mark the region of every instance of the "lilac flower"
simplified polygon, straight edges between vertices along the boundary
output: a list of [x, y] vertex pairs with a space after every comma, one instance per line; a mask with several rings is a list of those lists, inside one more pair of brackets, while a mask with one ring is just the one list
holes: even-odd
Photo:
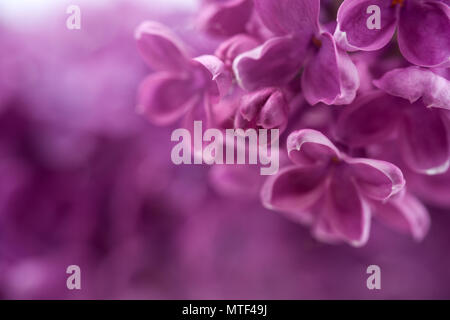
[[[339, 151], [331, 141], [318, 131], [306, 129], [290, 133], [287, 142], [287, 149], [289, 157], [294, 164], [286, 168], [267, 180], [261, 193], [263, 203], [267, 208], [284, 212], [294, 219], [312, 226], [314, 235], [323, 241], [332, 241], [341, 240], [356, 246], [364, 245], [368, 239], [370, 226], [371, 213], [370, 202], [386, 201], [394, 195], [401, 191], [405, 183], [402, 173], [395, 165], [385, 161], [362, 158], [353, 158]], [[392, 210], [393, 214], [403, 214], [402, 210]], [[414, 220], [404, 217], [409, 221]]]
[[408, 181], [409, 189], [421, 199], [425, 203], [439, 208], [443, 208], [450, 209], [450, 170], [447, 170], [445, 173], [436, 175], [428, 176], [430, 175], [417, 174], [416, 172], [412, 172], [406, 171], [405, 175]]
[[[233, 86], [234, 112], [235, 112], [234, 127], [243, 129], [254, 128], [263, 128], [268, 129], [279, 128], [281, 133], [286, 126], [288, 121], [289, 105], [288, 97], [289, 93], [281, 88], [271, 87], [265, 88], [248, 93], [246, 93], [237, 86]], [[223, 42], [218, 48], [215, 53], [230, 71], [234, 59], [240, 54], [250, 50], [258, 46], [258, 41], [252, 37], [243, 34], [239, 34]]]
[[266, 88], [244, 95], [241, 100], [240, 106], [235, 119], [235, 127], [245, 129], [252, 128], [259, 129], [257, 128], [271, 129], [276, 128], [280, 130], [280, 134], [285, 129], [288, 121], [289, 106], [286, 98], [283, 92], [277, 88]]
[[142, 81], [139, 90], [138, 110], [146, 115], [150, 121], [162, 125], [171, 123], [185, 115], [191, 119], [205, 119], [209, 122], [213, 121], [211, 113], [211, 105], [219, 101], [220, 97], [227, 94], [231, 80], [222, 61], [211, 55], [204, 55], [191, 60], [188, 56], [188, 50], [176, 36], [164, 26], [156, 22], [148, 21], [141, 24], [136, 31], [135, 36], [137, 40], [139, 50], [147, 64], [157, 72], [150, 75]]
[[336, 135], [339, 140], [353, 147], [361, 147], [382, 142], [397, 137], [400, 142], [400, 150], [407, 165], [415, 171], [428, 174], [436, 174], [444, 172], [448, 169], [450, 149], [448, 131], [446, 125], [449, 120], [447, 115], [450, 107], [450, 82], [428, 70], [417, 67], [410, 67], [403, 69], [396, 69], [385, 74], [380, 80], [374, 81], [375, 85], [382, 90], [364, 95], [342, 113], [336, 128]]
[[406, 188], [399, 195], [386, 202], [372, 202], [373, 209], [375, 218], [390, 228], [400, 233], [409, 234], [417, 241], [423, 240], [429, 230], [430, 224], [430, 217], [427, 208], [414, 196], [410, 192], [406, 192]]
[[444, 173], [432, 175], [427, 175], [410, 169], [403, 159], [398, 149], [398, 144], [396, 140], [385, 142], [367, 147], [367, 153], [372, 157], [395, 163], [402, 171], [407, 182], [408, 191], [413, 194], [425, 204], [438, 208], [450, 209], [450, 200], [449, 196], [450, 188], [450, 170], [448, 170]]
[[[447, 1], [432, 0], [346, 0], [339, 9], [337, 17], [338, 26], [334, 34], [340, 45], [348, 50], [363, 50], [368, 51], [380, 49], [388, 44], [398, 26], [398, 42], [402, 55], [411, 63], [421, 66], [449, 66], [450, 58], [450, 8]], [[372, 5], [377, 5], [380, 9], [381, 29], [370, 29], [365, 25], [369, 16], [366, 12], [367, 8]]]
[[410, 64], [398, 54], [398, 49], [393, 45], [388, 45], [382, 49], [375, 51], [360, 51], [352, 54], [352, 60], [355, 64], [358, 70], [361, 85], [358, 92], [361, 97], [367, 92], [370, 92], [376, 88], [373, 83], [374, 80], [379, 78], [389, 71], [398, 68], [402, 68], [410, 66]]
[[304, 66], [301, 82], [303, 94], [310, 104], [321, 102], [328, 104], [349, 104], [354, 98], [359, 85], [359, 80], [356, 68], [346, 53], [337, 46], [332, 35], [320, 27], [319, 22], [320, 0], [289, 0], [283, 1], [255, 0], [255, 7], [257, 12], [265, 25], [276, 35], [254, 50], [241, 54], [234, 62], [234, 71], [240, 86], [249, 91], [269, 86], [284, 86], [294, 79]]
[[203, 31], [215, 36], [232, 36], [241, 33], [246, 33], [247, 27], [253, 12], [253, 0], [203, 0], [203, 2], [198, 20], [198, 24]]
[[216, 49], [215, 54], [220, 60], [224, 62], [225, 66], [231, 70], [234, 59], [239, 55], [245, 52], [253, 49], [259, 45], [259, 41], [253, 37], [245, 34], [239, 34], [222, 42], [218, 48]]

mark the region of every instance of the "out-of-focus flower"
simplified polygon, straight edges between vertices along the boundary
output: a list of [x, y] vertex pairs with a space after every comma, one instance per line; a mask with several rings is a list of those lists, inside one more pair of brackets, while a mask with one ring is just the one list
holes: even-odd
[[415, 172], [406, 172], [405, 175], [408, 182], [409, 188], [415, 194], [425, 203], [435, 207], [442, 208], [450, 208], [450, 199], [448, 195], [450, 194], [450, 170], [446, 170], [448, 171], [442, 174], [432, 175], [428, 175], [418, 174]]
[[157, 72], [150, 75], [140, 84], [139, 92], [138, 111], [145, 114], [153, 122], [161, 125], [170, 124], [188, 113], [187, 118], [199, 120], [205, 119], [209, 124], [214, 120], [211, 112], [211, 105], [218, 102], [221, 97], [227, 94], [231, 84], [231, 79], [222, 61], [211, 55], [204, 55], [193, 59], [189, 58], [188, 50], [176, 36], [166, 27], [156, 22], [148, 21], [141, 24], [136, 31], [135, 35], [140, 53], [149, 66]]
[[253, 0], [203, 0], [203, 2], [198, 20], [198, 24], [203, 31], [215, 36], [232, 36], [241, 33], [246, 33], [248, 24], [252, 16], [253, 10]]
[[336, 135], [339, 140], [353, 147], [361, 147], [399, 137], [401, 151], [405, 162], [415, 171], [428, 174], [438, 174], [446, 171], [449, 165], [450, 146], [448, 132], [446, 125], [449, 121], [447, 115], [450, 104], [450, 82], [428, 70], [417, 67], [411, 67], [403, 69], [396, 69], [385, 74], [381, 79], [373, 83], [384, 92], [377, 91], [364, 95], [353, 104], [343, 111], [336, 128]]
[[[281, 170], [278, 174], [269, 178], [266, 182], [261, 193], [263, 203], [267, 208], [284, 212], [294, 219], [312, 226], [314, 235], [323, 241], [345, 241], [356, 246], [364, 245], [368, 241], [371, 216], [371, 202], [379, 202], [386, 201], [403, 189], [405, 183], [402, 173], [395, 165], [385, 161], [362, 158], [353, 158], [339, 151], [330, 140], [318, 131], [305, 129], [293, 133], [288, 137], [287, 148], [289, 157], [294, 165]], [[417, 220], [405, 216], [403, 220], [413, 223]], [[392, 210], [392, 214], [404, 214], [404, 210]], [[409, 212], [410, 216], [415, 212]]]
[[375, 218], [389, 227], [398, 232], [410, 235], [417, 241], [422, 241], [428, 232], [430, 225], [430, 217], [427, 208], [422, 204], [420, 200], [404, 189], [402, 193], [385, 202], [372, 202], [374, 214]]
[[[391, 39], [398, 26], [398, 42], [402, 55], [411, 63], [421, 66], [449, 66], [450, 58], [450, 9], [447, 1], [433, 0], [346, 0], [339, 9], [337, 17], [338, 26], [334, 35], [341, 46], [348, 50], [364, 50], [368, 51], [377, 50], [385, 46]], [[380, 29], [369, 29], [366, 24], [368, 17], [366, 10], [370, 5], [377, 5], [380, 9], [380, 16], [381, 22]]]
[[359, 84], [359, 80], [356, 68], [347, 54], [337, 46], [332, 35], [328, 32], [321, 29], [319, 22], [320, 0], [292, 0], [283, 2], [267, 0], [255, 0], [255, 7], [263, 22], [276, 36], [270, 39], [260, 46], [237, 57], [234, 63], [234, 71], [240, 85], [247, 91], [269, 86], [277, 86], [281, 87], [289, 83], [300, 73], [302, 66], [304, 66], [301, 82], [304, 96], [311, 105], [320, 102], [328, 104], [348, 104], [354, 100]]

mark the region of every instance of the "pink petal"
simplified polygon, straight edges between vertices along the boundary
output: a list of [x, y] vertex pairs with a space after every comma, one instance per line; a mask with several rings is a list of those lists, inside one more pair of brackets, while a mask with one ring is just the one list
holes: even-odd
[[400, 232], [411, 234], [417, 241], [421, 241], [426, 235], [430, 226], [430, 218], [426, 207], [417, 199], [409, 193], [405, 193], [405, 195], [401, 197], [396, 197], [384, 204], [379, 204], [376, 208], [376, 218], [388, 226]]
[[360, 196], [356, 186], [350, 178], [345, 169], [337, 169], [330, 183], [329, 190], [327, 194], [326, 205], [326, 216], [333, 230], [353, 246], [362, 246], [367, 242], [369, 234], [371, 216], [369, 206]]
[[327, 220], [326, 213], [328, 209], [326, 206], [322, 206], [322, 212], [320, 212], [318, 216], [314, 222], [312, 229], [312, 234], [318, 241], [330, 244], [337, 244], [343, 241], [341, 235], [336, 232], [330, 224], [330, 220]]
[[296, 131], [290, 134], [287, 139], [287, 149], [289, 157], [292, 161], [298, 165], [304, 166], [308, 166], [320, 163], [327, 163], [334, 159], [340, 159], [341, 155], [339, 151], [329, 139], [320, 132], [312, 129], [304, 129], [302, 130]]
[[446, 171], [448, 172], [442, 174], [430, 176], [414, 173], [414, 172], [407, 175], [407, 178], [409, 189], [422, 200], [428, 204], [438, 207], [446, 208], [450, 208], [450, 197], [448, 196], [450, 193], [450, 170]]
[[263, 128], [269, 129], [276, 128], [285, 128], [287, 124], [288, 120], [289, 109], [289, 105], [284, 94], [279, 90], [275, 90], [270, 96], [262, 108], [260, 112], [259, 116], [257, 120], [257, 125]]
[[239, 55], [235, 60], [233, 64], [233, 69], [239, 85], [244, 89], [250, 91], [265, 87], [277, 86], [281, 86], [285, 85], [293, 79], [299, 72], [306, 54], [307, 43], [300, 42], [295, 38], [288, 35], [283, 37], [273, 38], [269, 40], [262, 45], [252, 50]]
[[204, 55], [193, 59], [197, 62], [202, 66], [202, 70], [205, 71], [202, 76], [205, 82], [204, 89], [214, 98], [216, 98], [215, 102], [217, 102], [220, 98], [225, 96], [228, 94], [231, 87], [232, 78], [231, 75], [225, 67], [224, 63], [219, 59], [215, 56], [211, 55]]
[[404, 120], [402, 128], [401, 145], [404, 160], [411, 168], [417, 172], [428, 174], [437, 174], [445, 172], [448, 169], [450, 152], [449, 147], [449, 140], [447, 130], [444, 122], [439, 110], [429, 109], [425, 108], [423, 104], [417, 103], [412, 105]]
[[151, 75], [144, 79], [139, 87], [138, 98], [138, 104], [137, 108], [139, 112], [144, 113], [149, 119], [152, 122], [159, 125], [165, 125], [174, 122], [189, 110], [199, 103], [201, 96], [192, 85], [192, 80], [175, 74], [163, 72], [159, 72]]
[[[396, 17], [399, 6], [391, 6], [392, 1], [388, 0], [345, 0], [339, 9], [337, 17], [338, 25], [335, 32], [335, 37], [341, 47], [347, 50], [363, 50], [368, 51], [377, 50], [385, 46], [391, 39], [395, 31], [397, 19]], [[367, 9], [372, 5], [377, 5], [380, 9], [381, 29], [369, 29], [367, 26], [367, 21], [371, 15], [367, 13]]]
[[[209, 100], [211, 100], [207, 96], [203, 95], [203, 97], [198, 99], [193, 106], [193, 107], [188, 110], [183, 119], [183, 128], [188, 129], [192, 134], [194, 131], [194, 121], [201, 121], [203, 130], [216, 127], [216, 124], [213, 111], [212, 106]], [[203, 141], [204, 144], [210, 144], [208, 143]]]
[[140, 24], [136, 30], [135, 34], [135, 38], [137, 42], [138, 49], [145, 62], [152, 68], [158, 71], [169, 71], [178, 72], [186, 68], [188, 65], [189, 58], [186, 49], [182, 43], [168, 28], [163, 25], [153, 21], [147, 21]]
[[303, 33], [309, 37], [311, 36], [319, 30], [319, 22], [320, 0], [279, 0], [275, 1], [271, 0], [255, 0], [255, 4], [256, 10], [264, 23], [270, 30], [280, 35], [283, 35], [293, 33]]
[[417, 65], [430, 67], [442, 65], [448, 67], [450, 63], [450, 7], [442, 2], [434, 1], [405, 1], [405, 5], [400, 12], [398, 31], [398, 43], [403, 56], [412, 63]]
[[377, 200], [385, 200], [398, 193], [405, 187], [405, 180], [401, 171], [397, 166], [385, 161], [370, 159], [346, 159], [346, 161], [350, 166], [350, 173], [354, 178], [357, 185], [362, 194], [370, 198]]
[[264, 177], [260, 175], [259, 166], [241, 165], [214, 165], [210, 170], [209, 177], [215, 190], [224, 195], [229, 196], [252, 197], [257, 196], [260, 190]]
[[244, 34], [239, 34], [225, 41], [219, 46], [215, 52], [215, 54], [218, 58], [224, 62], [227, 67], [232, 67], [233, 62], [235, 58], [239, 55], [243, 53], [251, 50], [255, 48], [259, 45], [259, 41], [254, 38]]
[[276, 88], [265, 88], [243, 96], [240, 102], [239, 112], [237, 114], [235, 123], [237, 128], [264, 128], [268, 129], [277, 128], [283, 128], [286, 126], [288, 119], [289, 105], [282, 91]]
[[394, 132], [396, 132], [401, 118], [401, 114], [402, 106], [409, 106], [408, 102], [402, 99], [391, 96], [381, 92], [372, 92], [364, 95], [359, 98], [351, 105], [345, 108], [341, 114], [335, 127], [335, 137], [341, 142], [353, 147], [364, 147], [370, 144], [382, 142], [393, 137]]
[[324, 188], [323, 182], [326, 175], [326, 171], [323, 166], [318, 166], [306, 168], [301, 168], [293, 166], [280, 170], [278, 174], [269, 177], [264, 184], [261, 193], [262, 204], [267, 208], [297, 215], [299, 216], [306, 215], [308, 210], [318, 201], [323, 194]]
[[201, 11], [199, 18], [199, 22], [200, 28], [209, 33], [216, 36], [222, 36], [229, 37], [241, 33], [245, 33], [247, 24], [251, 16], [253, 9], [253, 2], [250, 0], [230, 0], [226, 1], [217, 1], [207, 4]]
[[421, 98], [427, 107], [433, 107], [449, 109], [450, 111], [450, 81], [427, 69], [414, 66], [406, 68], [395, 69], [386, 73], [381, 79], [374, 81], [374, 85], [388, 93], [395, 96], [401, 97], [410, 101], [410, 103], [414, 103]]
[[356, 92], [359, 87], [359, 77], [357, 69], [351, 60], [345, 52], [337, 48], [333, 38], [330, 33], [323, 33], [320, 39], [321, 43], [320, 47], [315, 55], [306, 65], [302, 77], [302, 87], [306, 100], [312, 105], [322, 102], [326, 104], [348, 104], [352, 102], [356, 96]]

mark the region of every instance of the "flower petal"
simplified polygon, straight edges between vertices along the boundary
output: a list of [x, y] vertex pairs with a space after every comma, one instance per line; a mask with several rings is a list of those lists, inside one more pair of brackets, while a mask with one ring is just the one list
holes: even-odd
[[239, 85], [244, 89], [250, 91], [265, 87], [276, 86], [283, 86], [292, 80], [299, 72], [306, 54], [307, 44], [300, 41], [294, 37], [287, 36], [270, 39], [262, 45], [252, 50], [239, 55], [235, 60], [233, 64], [233, 69]]
[[408, 166], [417, 172], [424, 173], [429, 175], [443, 173], [448, 169], [450, 152], [449, 147], [449, 141], [446, 127], [439, 110], [425, 108], [422, 104], [418, 103], [412, 105], [403, 122], [401, 140], [402, 151], [404, 160]]
[[359, 87], [359, 76], [356, 67], [346, 53], [337, 47], [331, 34], [324, 32], [320, 38], [321, 43], [320, 48], [313, 58], [306, 65], [302, 77], [302, 87], [306, 100], [312, 105], [322, 102], [329, 105], [334, 104], [348, 104], [352, 102], [356, 96], [356, 92]]
[[265, 207], [272, 210], [277, 210], [287, 213], [298, 215], [301, 220], [301, 214], [306, 214], [309, 209], [314, 206], [323, 194], [324, 188], [323, 182], [327, 172], [323, 166], [319, 166], [304, 168], [300, 168], [295, 166], [291, 166], [281, 170], [278, 174], [269, 177], [264, 184], [261, 193], [262, 202]]
[[284, 94], [279, 90], [275, 90], [270, 96], [262, 108], [260, 112], [259, 116], [257, 120], [257, 125], [263, 128], [269, 129], [276, 128], [281, 130], [285, 128], [287, 124], [288, 120], [289, 109], [289, 105]]
[[401, 97], [410, 101], [411, 104], [422, 98], [427, 107], [435, 107], [449, 109], [450, 111], [450, 81], [427, 69], [414, 66], [406, 68], [396, 69], [386, 73], [381, 79], [374, 81], [374, 85], [388, 93], [395, 96]]
[[178, 72], [188, 66], [189, 58], [186, 49], [182, 43], [168, 28], [161, 24], [153, 21], [147, 21], [140, 24], [136, 30], [135, 37], [139, 51], [144, 60], [149, 66], [157, 71], [169, 71]]
[[231, 68], [234, 60], [237, 56], [243, 53], [251, 50], [257, 47], [259, 44], [258, 40], [252, 37], [245, 34], [239, 34], [230, 38], [221, 43], [221, 45], [216, 49], [215, 54], [218, 58], [224, 62], [226, 66]]
[[354, 246], [362, 246], [367, 242], [370, 228], [371, 213], [368, 205], [360, 196], [356, 186], [350, 178], [346, 170], [341, 168], [335, 171], [334, 175], [330, 182], [329, 189], [327, 195], [326, 204], [327, 210], [325, 214], [332, 228], [345, 240]]
[[384, 161], [371, 159], [354, 158], [350, 159], [346, 159], [346, 161], [350, 166], [350, 173], [355, 179], [357, 185], [362, 194], [372, 199], [383, 201], [400, 192], [405, 187], [405, 180], [401, 171], [399, 168], [391, 163]]
[[200, 28], [214, 36], [222, 36], [229, 37], [241, 33], [245, 33], [247, 24], [251, 16], [253, 9], [253, 2], [250, 0], [230, 0], [228, 1], [217, 1], [207, 4], [201, 11], [199, 18], [199, 22]]
[[180, 76], [176, 74], [160, 72], [151, 75], [144, 79], [139, 87], [138, 98], [138, 104], [137, 108], [139, 112], [144, 113], [149, 119], [152, 122], [159, 125], [165, 125], [173, 122], [179, 118], [199, 102], [201, 96], [192, 86], [192, 80]]
[[340, 159], [341, 155], [339, 151], [329, 139], [319, 131], [308, 129], [305, 129], [296, 131], [290, 134], [287, 139], [287, 149], [289, 157], [296, 165], [307, 166], [314, 165], [320, 163], [327, 163], [333, 159]]
[[205, 89], [209, 91], [209, 94], [213, 97], [217, 98], [215, 102], [216, 102], [222, 97], [228, 94], [231, 87], [232, 79], [231, 74], [227, 71], [223, 62], [215, 56], [211, 55], [205, 55], [192, 59], [199, 63], [204, 71], [208, 73], [204, 73]]
[[[391, 6], [391, 1], [385, 0], [345, 0], [340, 7], [338, 11], [337, 18], [338, 25], [335, 32], [335, 37], [340, 46], [347, 50], [361, 50], [370, 51], [377, 50], [385, 46], [391, 39], [394, 34], [397, 20], [396, 16], [398, 6]], [[380, 7], [380, 29], [368, 29], [367, 22], [372, 13], [367, 13], [368, 8], [373, 5]]]
[[235, 126], [238, 128], [263, 128], [268, 129], [277, 128], [281, 130], [285, 128], [288, 120], [289, 105], [283, 93], [280, 89], [271, 87], [272, 88], [265, 88], [245, 95], [241, 98], [239, 112], [237, 112], [235, 120]]
[[326, 211], [329, 209], [325, 207], [327, 206], [322, 206], [321, 211], [318, 216], [315, 220], [311, 231], [314, 238], [321, 242], [331, 244], [338, 244], [342, 242], [342, 238], [331, 226], [329, 221], [326, 216]]
[[392, 137], [394, 132], [397, 130], [398, 124], [401, 118], [401, 106], [409, 104], [405, 100], [388, 95], [382, 92], [372, 92], [364, 95], [359, 98], [351, 105], [345, 108], [339, 118], [335, 130], [336, 139], [352, 147], [364, 147], [370, 144], [382, 142]]
[[209, 177], [215, 190], [220, 193], [227, 196], [253, 197], [258, 195], [262, 184], [263, 178], [260, 174], [259, 167], [248, 165], [214, 165], [210, 170]]
[[406, 192], [402, 197], [396, 197], [384, 204], [379, 204], [376, 208], [376, 218], [386, 225], [400, 232], [411, 234], [417, 241], [422, 241], [429, 229], [430, 225], [430, 218], [426, 208], [417, 198]]
[[280, 35], [284, 35], [292, 33], [305, 33], [309, 37], [313, 35], [319, 28], [319, 22], [320, 0], [280, 0], [276, 1], [270, 0], [255, 0], [255, 7], [264, 24], [272, 31]]
[[409, 189], [422, 200], [428, 204], [433, 206], [438, 207], [449, 209], [450, 207], [450, 197], [448, 196], [450, 193], [450, 169], [446, 173], [430, 176], [415, 173], [415, 172], [408, 173], [407, 178]]
[[430, 67], [442, 65], [448, 67], [450, 63], [450, 7], [442, 2], [434, 1], [406, 1], [405, 5], [400, 12], [398, 31], [398, 43], [403, 56], [412, 63], [417, 65]]

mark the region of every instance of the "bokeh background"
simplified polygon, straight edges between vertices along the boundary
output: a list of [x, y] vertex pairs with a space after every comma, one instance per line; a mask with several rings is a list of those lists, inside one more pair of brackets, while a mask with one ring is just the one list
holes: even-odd
[[[195, 0], [72, 1], [52, 0], [0, 0], [0, 298], [5, 299], [378, 299], [450, 299], [450, 211], [429, 206], [432, 219], [430, 232], [423, 242], [417, 243], [374, 222], [369, 243], [363, 248], [323, 244], [314, 240], [307, 229], [263, 208], [257, 197], [224, 194], [209, 178], [208, 166], [174, 166], [170, 159], [170, 134], [175, 127], [163, 128], [153, 126], [135, 112], [136, 89], [149, 70], [140, 59], [132, 33], [142, 20], [153, 19], [168, 25], [190, 45], [194, 52], [212, 53], [218, 43], [197, 31], [194, 20], [198, 4]], [[66, 289], [66, 267], [72, 264], [81, 266], [82, 290]], [[380, 265], [382, 274], [382, 290], [368, 290], [366, 268], [373, 264]], [[66, 9], [71, 3], [81, 6], [81, 30], [68, 30]]]

